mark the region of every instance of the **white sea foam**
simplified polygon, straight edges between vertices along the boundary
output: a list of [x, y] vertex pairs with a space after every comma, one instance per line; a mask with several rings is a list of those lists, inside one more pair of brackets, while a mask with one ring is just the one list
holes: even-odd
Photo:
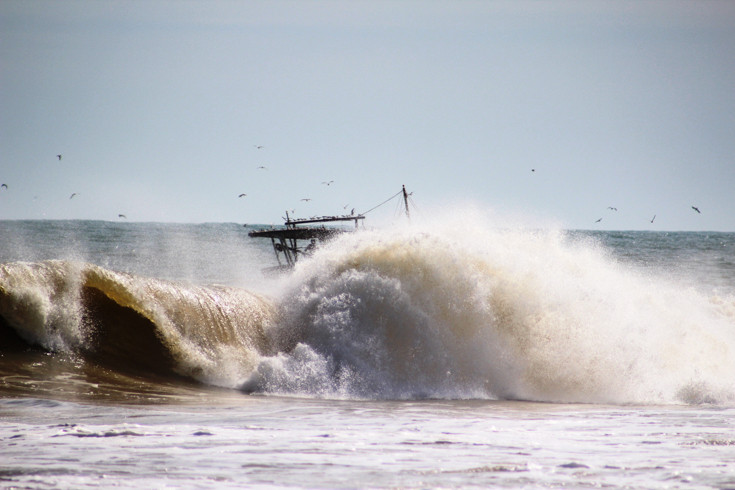
[[590, 240], [571, 240], [562, 232], [493, 228], [474, 216], [459, 223], [455, 219], [398, 230], [368, 231], [341, 237], [298, 266], [279, 302], [283, 318], [268, 332], [277, 352], [265, 357], [254, 375], [245, 383], [249, 389], [317, 396], [397, 398], [433, 397], [446, 398], [504, 398], [570, 402], [634, 403], [731, 402], [735, 401], [735, 301], [731, 296], [714, 300], [698, 292], [618, 262], [600, 245]]

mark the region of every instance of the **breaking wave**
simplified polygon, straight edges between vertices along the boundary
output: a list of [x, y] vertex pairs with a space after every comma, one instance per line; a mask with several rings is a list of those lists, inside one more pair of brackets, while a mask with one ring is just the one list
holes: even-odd
[[253, 375], [242, 385], [245, 390], [344, 397], [430, 398], [489, 398], [568, 402], [625, 403], [730, 403], [735, 401], [735, 297], [704, 296], [694, 290], [637, 271], [614, 260], [602, 247], [591, 241], [574, 241], [557, 232], [501, 231], [434, 228], [430, 231], [372, 232], [344, 237], [297, 270], [286, 293], [280, 299], [281, 321], [265, 333], [277, 351], [262, 360]]
[[241, 389], [246, 392], [317, 397], [384, 399], [446, 398], [515, 399], [561, 402], [620, 403], [735, 403], [735, 297], [708, 295], [618, 262], [593, 240], [573, 240], [564, 233], [431, 227], [426, 229], [367, 231], [338, 237], [278, 282], [278, 293], [268, 297], [242, 289], [220, 286], [196, 286], [114, 272], [89, 264], [61, 261], [0, 264], [0, 327], [8, 338], [15, 334], [23, 345], [34, 345], [53, 352], [72, 353], [122, 369], [132, 366], [191, 377], [202, 382]]
[[78, 355], [118, 369], [132, 369], [165, 374], [170, 373], [189, 377], [207, 383], [228, 386], [233, 380], [248, 374], [257, 361], [257, 352], [264, 340], [264, 327], [275, 313], [271, 304], [260, 296], [242, 289], [220, 286], [205, 287], [148, 278], [110, 271], [90, 264], [65, 261], [46, 261], [37, 263], [12, 263], [0, 265], [0, 315], [6, 339], [16, 336], [26, 345], [36, 346], [52, 352]]

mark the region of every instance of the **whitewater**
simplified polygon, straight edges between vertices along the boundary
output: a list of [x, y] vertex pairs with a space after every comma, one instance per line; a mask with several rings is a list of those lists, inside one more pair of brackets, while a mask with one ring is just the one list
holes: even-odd
[[0, 228], [0, 479], [7, 486], [235, 487], [257, 486], [325, 488], [392, 487], [532, 487], [727, 488], [735, 486], [735, 427], [735, 241], [734, 233], [593, 232], [501, 226], [478, 214], [345, 234], [321, 247], [291, 273], [269, 278], [260, 271], [275, 261], [269, 245], [247, 236], [248, 228], [235, 224], [176, 225], [96, 222], [2, 221]]

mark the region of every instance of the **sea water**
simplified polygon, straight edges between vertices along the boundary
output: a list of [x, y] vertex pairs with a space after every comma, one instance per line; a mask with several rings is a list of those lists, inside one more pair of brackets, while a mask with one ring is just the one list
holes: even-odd
[[347, 234], [325, 245], [288, 275], [264, 276], [260, 269], [276, 264], [270, 241], [247, 237], [248, 228], [238, 224], [175, 224], [72, 221], [0, 221], [0, 487], [240, 488], [245, 487], [346, 488], [524, 487], [735, 488], [735, 233], [599, 232], [531, 229], [503, 226], [474, 216], [469, 220], [447, 220]]

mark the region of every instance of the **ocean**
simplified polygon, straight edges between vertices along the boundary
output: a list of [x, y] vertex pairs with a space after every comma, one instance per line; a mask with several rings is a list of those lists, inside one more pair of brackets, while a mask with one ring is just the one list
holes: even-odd
[[0, 488], [641, 488], [735, 488], [735, 233], [546, 230], [494, 225], [491, 219], [456, 217], [435, 222], [367, 229], [337, 237], [300, 262], [291, 273], [274, 276], [261, 273], [276, 260], [270, 241], [247, 236], [253, 228], [234, 223], [178, 224], [83, 221], [0, 221]]

